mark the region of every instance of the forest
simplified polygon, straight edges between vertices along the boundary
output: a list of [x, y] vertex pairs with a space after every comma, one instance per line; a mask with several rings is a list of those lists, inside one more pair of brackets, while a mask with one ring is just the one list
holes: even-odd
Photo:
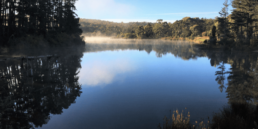
[[156, 23], [139, 22], [123, 23], [118, 23], [98, 20], [86, 19], [80, 19], [80, 21], [81, 27], [84, 33], [91, 33], [92, 35], [96, 35], [101, 34], [107, 36], [114, 36], [128, 38], [149, 38], [174, 37], [178, 38], [181, 37], [188, 37], [207, 36], [212, 27], [215, 22], [215, 20], [211, 19], [204, 19], [186, 17], [181, 20], [179, 20], [173, 23], [169, 23], [160, 19], [158, 19]]
[[[226, 0], [222, 7], [222, 11], [218, 12], [220, 16], [213, 19], [184, 17], [183, 19], [175, 21], [174, 23], [169, 23], [159, 18], [156, 23], [139, 22], [125, 23], [119, 23], [89, 19], [79, 19], [75, 12], [76, 9], [75, 4], [76, 0], [1, 0], [0, 5], [1, 10], [0, 27], [0, 46], [8, 46], [25, 44], [34, 45], [49, 45], [56, 46], [72, 44], [84, 44], [83, 37], [81, 37], [82, 32], [92, 35], [97, 35], [114, 36], [120, 38], [137, 38], [141, 39], [146, 38], [162, 38], [166, 37], [166, 39], [186, 39], [193, 40], [200, 36], [202, 42], [212, 45], [221, 45], [233, 47], [234, 46], [255, 46], [257, 43], [257, 30], [258, 17], [257, 13], [258, 1], [254, 0], [233, 0], [230, 2]], [[231, 4], [233, 8], [232, 12], [230, 15], [228, 8]]]
[[79, 19], [75, 13], [75, 4], [76, 0], [16, 0], [1, 0], [0, 3], [1, 14], [0, 21], [0, 41], [1, 39], [0, 45], [3, 46], [17, 45], [21, 44], [21, 40], [31, 42], [31, 44], [35, 44], [35, 42], [40, 42], [37, 40], [43, 40], [44, 44], [48, 43], [50, 45], [60, 45], [62, 40], [60, 39], [64, 38], [71, 43], [76, 40], [82, 42], [81, 38], [80, 36], [82, 32], [79, 26]]
[[[226, 0], [223, 4], [222, 8], [220, 12], [218, 12], [220, 16], [213, 19], [198, 18], [184, 17], [183, 19], [175, 21], [174, 23], [169, 23], [159, 18], [156, 23], [139, 22], [129, 23], [118, 23], [98, 20], [82, 19], [80, 20], [81, 28], [84, 33], [95, 35], [101, 34], [107, 36], [115, 36], [121, 38], [163, 38], [165, 37], [169, 39], [194, 39], [197, 37], [208, 37], [208, 39], [202, 41], [211, 45], [221, 45], [233, 47], [234, 46], [253, 46], [257, 44], [257, 36], [258, 12], [257, 14], [258, 1], [254, 0], [233, 0], [230, 2]], [[228, 6], [232, 5], [233, 9], [231, 14], [229, 14]]]

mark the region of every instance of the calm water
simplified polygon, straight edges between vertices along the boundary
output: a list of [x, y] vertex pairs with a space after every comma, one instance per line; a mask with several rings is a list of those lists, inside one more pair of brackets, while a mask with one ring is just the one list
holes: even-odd
[[226, 106], [233, 102], [241, 103], [246, 102], [253, 105], [257, 104], [257, 62], [257, 53], [246, 53], [234, 51], [227, 52], [202, 50], [189, 43], [180, 41], [169, 42], [156, 40], [146, 40], [138, 41], [134, 40], [126, 42], [122, 41], [110, 43], [99, 41], [98, 42], [92, 41], [87, 44], [85, 48], [77, 48], [65, 49], [39, 53], [26, 53], [3, 56], [0, 59], [0, 82], [1, 86], [0, 95], [1, 111], [0, 118], [2, 128], [19, 127], [32, 128], [55, 129], [59, 128], [66, 129], [76, 128], [103, 129], [133, 129], [157, 128], [158, 124], [163, 122], [164, 115], [170, 117], [172, 112], [176, 110], [190, 112], [191, 117], [190, 122], [206, 120]]

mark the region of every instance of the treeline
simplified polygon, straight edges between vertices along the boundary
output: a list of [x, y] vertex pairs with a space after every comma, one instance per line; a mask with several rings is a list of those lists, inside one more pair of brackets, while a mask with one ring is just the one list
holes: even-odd
[[[169, 23], [164, 21], [160, 19], [155, 23], [142, 23], [138, 22], [134, 23], [118, 23], [96, 20], [88, 20], [86, 19], [80, 20], [82, 30], [86, 33], [90, 33], [94, 34], [99, 33], [109, 36], [114, 35], [118, 37], [129, 38], [153, 38], [170, 37], [171, 39], [182, 38], [186, 38], [193, 39], [196, 37], [209, 36], [210, 40], [206, 42], [212, 45], [237, 46], [246, 45], [248, 46], [257, 44], [258, 40], [257, 38], [258, 22], [258, 0], [232, 0], [230, 4], [227, 0], [223, 4], [224, 6], [220, 12], [219, 11], [220, 16], [213, 19], [195, 18], [186, 17], [173, 23]], [[231, 14], [228, 13], [228, 8], [232, 3], [233, 10]]]
[[177, 38], [184, 37], [193, 38], [199, 36], [207, 36], [211, 33], [211, 29], [216, 20], [212, 19], [204, 19], [186, 17], [181, 20], [179, 20], [173, 23], [169, 23], [160, 19], [158, 19], [156, 23], [137, 22], [127, 23], [118, 23], [98, 20], [82, 19], [80, 21], [81, 27], [84, 33], [90, 33], [94, 35], [96, 35], [100, 33], [107, 36], [114, 36], [128, 38], [151, 38], [172, 37]]
[[138, 26], [144, 26], [148, 24], [149, 23], [143, 22], [139, 22], [123, 23], [119, 23], [106, 21], [91, 19], [80, 19], [81, 28], [85, 34], [86, 33], [96, 36], [97, 35], [114, 36], [116, 36], [122, 34], [130, 33], [134, 33]]
[[0, 21], [0, 40], [5, 42], [1, 42], [0, 45], [9, 45], [11, 39], [23, 36], [32, 35], [42, 35], [45, 39], [49, 35], [53, 34], [54, 35], [63, 33], [70, 34], [79, 35], [83, 32], [79, 28], [79, 18], [77, 18], [75, 12], [74, 14], [76, 0], [1, 0], [0, 3], [1, 14]]
[[228, 6], [230, 5], [227, 0], [226, 0], [222, 9], [219, 13], [220, 17], [216, 19], [216, 22], [213, 28], [213, 33], [211, 39], [211, 43], [216, 43], [224, 45], [255, 45], [257, 42], [257, 35], [258, 13], [257, 14], [258, 1], [256, 0], [233, 0], [231, 4], [232, 4], [233, 10], [231, 14], [228, 13]]

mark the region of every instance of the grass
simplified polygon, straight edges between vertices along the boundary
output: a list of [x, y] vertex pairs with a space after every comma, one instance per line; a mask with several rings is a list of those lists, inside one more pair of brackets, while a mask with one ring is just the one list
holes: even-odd
[[190, 112], [187, 112], [187, 114], [184, 114], [184, 110], [182, 110], [181, 114], [178, 110], [174, 110], [172, 115], [170, 119], [168, 119], [165, 115], [164, 120], [165, 122], [162, 127], [160, 123], [158, 127], [160, 129], [210, 129], [209, 124], [208, 126], [209, 122], [209, 120], [207, 126], [202, 120], [201, 122], [195, 121], [195, 125], [194, 123], [191, 127], [190, 118]]
[[193, 42], [200, 43], [204, 43], [204, 41], [211, 39], [207, 36], [203, 36], [205, 37], [196, 37]]
[[212, 122], [211, 127], [215, 129], [238, 129], [236, 128], [243, 129], [258, 129], [258, 124], [257, 126], [258, 120], [258, 106], [247, 103], [240, 103], [234, 104], [234, 103], [229, 106], [231, 107], [226, 107], [221, 110], [221, 112], [214, 115], [213, 118]]
[[165, 122], [162, 127], [159, 123], [158, 129], [163, 129], [258, 129], [258, 106], [253, 104], [244, 102], [245, 103], [231, 103], [229, 107], [225, 107], [219, 112], [214, 114], [211, 124], [209, 119], [208, 117], [208, 122], [206, 123], [203, 121], [197, 122], [199, 121], [195, 121], [194, 125], [190, 123], [190, 114], [189, 111], [187, 115], [185, 115], [183, 110], [181, 113], [178, 110], [174, 111], [172, 116], [169, 120], [166, 116], [164, 119]]
[[211, 39], [207, 36], [202, 36], [204, 37], [195, 37], [194, 39], [179, 37], [180, 38], [170, 37], [164, 37], [160, 39], [167, 40], [184, 40], [196, 43], [204, 43], [205, 41]]

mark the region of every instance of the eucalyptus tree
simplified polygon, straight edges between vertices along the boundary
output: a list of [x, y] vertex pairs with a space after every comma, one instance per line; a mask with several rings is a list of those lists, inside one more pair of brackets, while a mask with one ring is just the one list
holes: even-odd
[[151, 24], [149, 22], [145, 27], [144, 25], [145, 35], [148, 39], [149, 38], [153, 37], [154, 33], [153, 32], [153, 28]]
[[136, 29], [136, 34], [138, 38], [145, 38], [145, 31], [143, 26], [139, 26], [137, 30]]

